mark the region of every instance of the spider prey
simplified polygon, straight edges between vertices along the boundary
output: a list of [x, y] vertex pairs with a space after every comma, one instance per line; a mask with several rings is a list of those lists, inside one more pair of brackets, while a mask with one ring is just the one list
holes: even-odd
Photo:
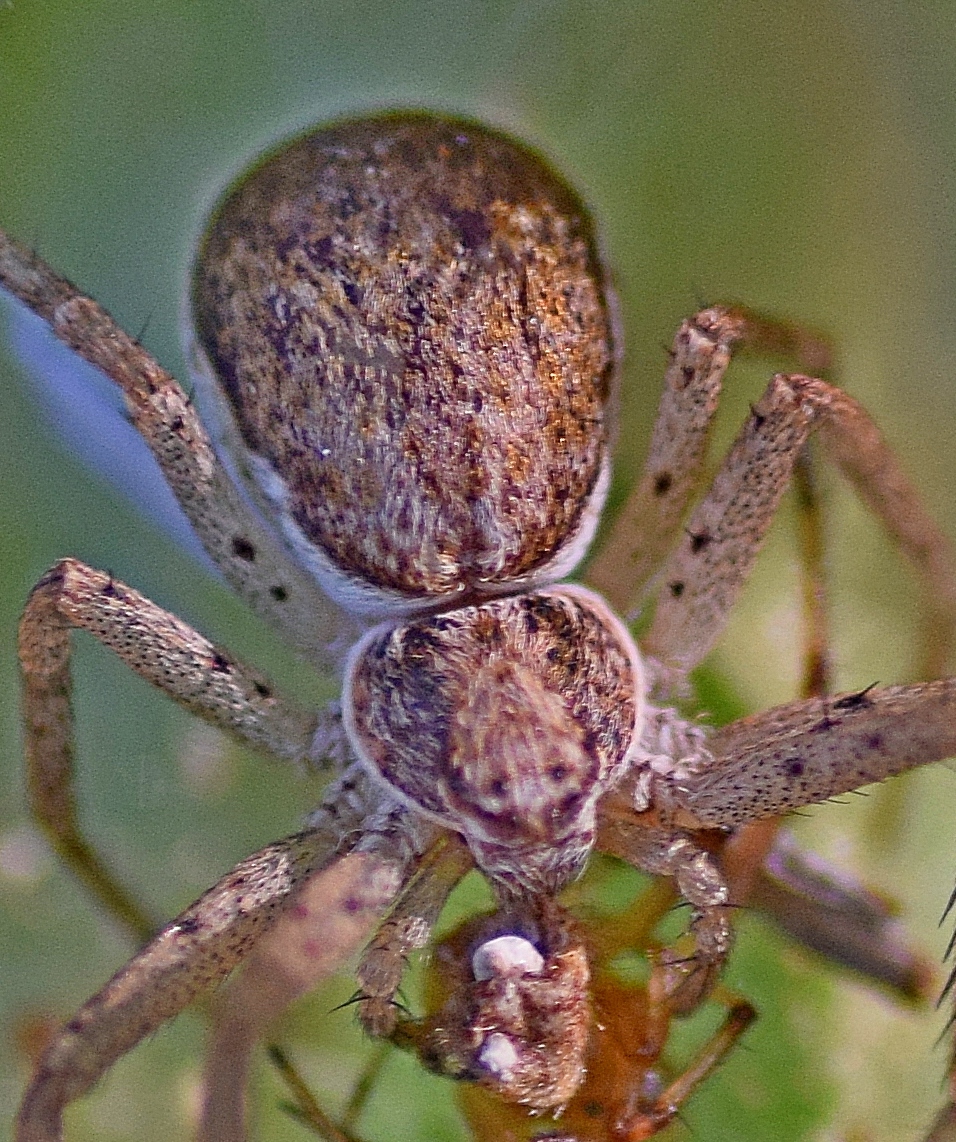
[[[32, 809], [57, 848], [100, 900], [148, 943], [57, 1035], [40, 1061], [18, 1116], [17, 1142], [59, 1139], [64, 1105], [85, 1093], [114, 1061], [240, 963], [299, 890], [347, 869], [381, 923], [359, 967], [362, 1021], [377, 1035], [413, 1035], [393, 1001], [407, 952], [424, 944], [450, 890], [473, 864], [490, 880], [500, 906], [492, 938], [517, 938], [478, 957], [472, 982], [543, 977], [568, 943], [555, 894], [579, 874], [594, 846], [672, 881], [692, 909], [688, 951], [662, 953], [657, 986], [671, 1014], [691, 1010], [712, 987], [732, 943], [729, 883], [712, 851], [714, 830], [726, 832], [956, 753], [956, 679], [803, 700], [707, 733], [669, 705], [720, 635], [811, 430], [922, 575], [943, 648], [956, 599], [950, 550], [865, 411], [837, 387], [805, 375], [775, 375], [689, 519], [724, 371], [735, 343], [760, 340], [765, 331], [746, 312], [712, 307], [682, 324], [676, 336], [644, 474], [589, 579], [603, 592], [555, 584], [580, 562], [592, 538], [609, 479], [610, 418], [619, 348], [613, 301], [586, 208], [564, 181], [522, 144], [472, 122], [413, 112], [351, 120], [307, 134], [269, 154], [226, 192], [203, 239], [192, 282], [196, 361], [215, 446], [182, 388], [100, 309], [21, 246], [0, 236], [0, 283], [46, 319], [59, 337], [112, 378], [201, 540], [230, 583], [321, 670], [344, 669], [342, 708], [297, 710], [256, 673], [112, 576], [65, 558], [33, 590], [20, 627], [28, 778]], [[251, 856], [159, 933], [81, 835], [74, 811], [68, 644], [72, 627], [84, 628], [182, 705], [277, 758], [331, 767], [335, 778], [308, 828]], [[578, 951], [576, 983], [564, 1008], [551, 1004], [561, 1050], [541, 1053], [542, 1036], [504, 1011], [478, 1027], [467, 1011], [421, 1048], [437, 1069], [474, 1079], [533, 1109], [562, 1106], [581, 1083], [588, 1022], [586, 956]], [[633, 608], [660, 588], [640, 654], [615, 613]], [[347, 957], [362, 931], [330, 932], [330, 959]], [[205, 1137], [233, 1137], [207, 1109]]]

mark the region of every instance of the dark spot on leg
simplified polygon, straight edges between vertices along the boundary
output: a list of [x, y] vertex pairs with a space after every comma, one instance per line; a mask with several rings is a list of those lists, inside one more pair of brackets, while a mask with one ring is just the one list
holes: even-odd
[[790, 777], [799, 777], [803, 775], [805, 767], [803, 762], [799, 760], [791, 760], [787, 766], [787, 772]]
[[671, 594], [675, 598], [679, 598], [683, 595], [685, 588], [685, 584], [680, 581], [676, 581], [669, 584], [668, 588]]
[[654, 483], [654, 491], [656, 495], [661, 496], [667, 493], [671, 488], [673, 484], [673, 478], [671, 474], [667, 472], [657, 474]]
[[254, 562], [256, 558], [256, 550], [252, 543], [240, 536], [235, 536], [232, 541], [232, 552], [239, 558], [247, 562]]
[[281, 585], [271, 586], [269, 590], [271, 597], [278, 602], [285, 602], [288, 598], [288, 591]]
[[230, 664], [227, 658], [219, 652], [214, 652], [212, 659], [212, 669], [217, 672], [226, 673], [230, 672]]
[[259, 681], [254, 681], [253, 684], [255, 691], [261, 698], [270, 698], [272, 694], [271, 688], [265, 684]]
[[706, 548], [712, 541], [713, 537], [707, 532], [696, 534], [690, 532], [690, 546], [692, 554], [697, 554]]
[[866, 746], [869, 751], [878, 751], [883, 750], [884, 742], [881, 734], [871, 734], [866, 740]]

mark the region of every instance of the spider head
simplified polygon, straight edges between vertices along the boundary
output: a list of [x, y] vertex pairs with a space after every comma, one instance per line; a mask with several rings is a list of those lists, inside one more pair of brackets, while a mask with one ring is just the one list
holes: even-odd
[[343, 701], [345, 722], [353, 748], [368, 768], [396, 797], [462, 834], [480, 868], [506, 892], [552, 892], [578, 875], [592, 845], [597, 801], [616, 783], [635, 754], [643, 716], [643, 686], [640, 661], [628, 633], [598, 597], [582, 588], [564, 587], [479, 604], [399, 625], [387, 624], [370, 631], [352, 653]]

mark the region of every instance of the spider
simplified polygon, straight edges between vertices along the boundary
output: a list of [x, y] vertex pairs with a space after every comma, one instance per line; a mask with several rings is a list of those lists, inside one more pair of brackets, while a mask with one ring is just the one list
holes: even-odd
[[[39, 1062], [18, 1116], [16, 1142], [60, 1139], [63, 1109], [137, 1043], [285, 931], [300, 893], [310, 892], [331, 917], [348, 898], [357, 922], [328, 928], [328, 965], [361, 946], [369, 917], [382, 917], [359, 967], [361, 1021], [376, 1036], [416, 1038], [395, 1000], [407, 954], [425, 945], [450, 891], [475, 866], [497, 897], [496, 930], [519, 941], [518, 965], [490, 954], [458, 990], [465, 1014], [426, 1044], [432, 1066], [490, 1086], [501, 1097], [537, 1112], [566, 1104], [583, 1082], [589, 1023], [585, 951], [550, 1053], [504, 1011], [477, 1027], [468, 1005], [488, 979], [535, 976], [568, 945], [555, 895], [579, 876], [595, 848], [671, 881], [693, 911], [686, 940], [660, 954], [654, 981], [669, 1014], [691, 1012], [713, 989], [733, 941], [732, 914], [763, 855], [723, 867], [718, 849], [753, 835], [750, 824], [956, 753], [956, 679], [831, 696], [813, 684], [804, 699], [710, 732], [677, 709], [690, 673], [717, 641], [812, 431], [922, 575], [941, 659], [956, 615], [956, 575], [949, 547], [864, 409], [832, 384], [800, 374], [775, 375], [693, 511], [721, 382], [735, 344], [813, 353], [797, 332], [736, 308], [710, 307], [682, 324], [675, 338], [643, 476], [582, 585], [561, 584], [588, 552], [609, 482], [612, 415], [620, 350], [614, 298], [589, 215], [577, 194], [531, 149], [474, 121], [402, 111], [324, 126], [269, 153], [224, 194], [201, 245], [192, 281], [196, 368], [211, 436], [182, 388], [98, 307], [16, 242], [0, 237], [0, 283], [49, 322], [55, 333], [114, 380], [204, 546], [236, 590], [319, 669], [343, 674], [342, 700], [318, 711], [297, 708], [260, 675], [111, 575], [64, 558], [39, 580], [25, 608], [20, 637], [29, 792], [35, 816], [79, 877], [146, 945], [58, 1033]], [[74, 807], [69, 651], [71, 629], [82, 627], [181, 705], [280, 760], [330, 769], [333, 781], [306, 828], [248, 858], [157, 934], [136, 900], [83, 837]], [[206, 1107], [204, 1137], [238, 1137], [240, 1109]], [[639, 651], [621, 618], [657, 597]]]

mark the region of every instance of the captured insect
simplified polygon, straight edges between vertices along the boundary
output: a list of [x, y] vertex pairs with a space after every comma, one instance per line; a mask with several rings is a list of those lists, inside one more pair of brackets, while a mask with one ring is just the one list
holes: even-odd
[[[651, 1008], [661, 1032], [712, 994], [733, 944], [734, 915], [773, 841], [771, 830], [739, 860], [754, 823], [956, 753], [956, 679], [831, 696], [818, 676], [800, 700], [713, 730], [684, 710], [689, 675], [718, 640], [812, 433], [914, 564], [933, 612], [936, 659], [945, 656], [956, 611], [956, 572], [950, 548], [865, 410], [831, 383], [798, 373], [775, 375], [702, 495], [705, 447], [733, 346], [783, 347], [812, 360], [798, 333], [738, 308], [709, 307], [683, 323], [675, 336], [644, 472], [608, 540], [586, 568], [589, 587], [562, 582], [588, 553], [608, 487], [620, 345], [615, 302], [589, 214], [577, 193], [539, 156], [514, 139], [469, 120], [401, 111], [325, 125], [266, 154], [224, 194], [201, 243], [191, 284], [196, 372], [208, 431], [182, 387], [101, 309], [13, 240], [0, 238], [0, 282], [122, 388], [129, 411], [206, 549], [236, 591], [320, 672], [342, 675], [341, 700], [319, 710], [298, 708], [255, 671], [111, 575], [65, 558], [39, 579], [24, 610], [20, 638], [28, 782], [33, 813], [78, 878], [145, 946], [53, 1037], [30, 1082], [17, 1120], [16, 1142], [60, 1139], [63, 1111], [127, 1051], [245, 962], [262, 965], [305, 897], [328, 918], [328, 964], [359, 951], [368, 928], [335, 922], [360, 899], [377, 924], [358, 968], [357, 1011], [369, 1032], [413, 1049], [430, 1068], [480, 1087], [528, 1115], [570, 1106], [584, 1083], [602, 995], [602, 963], [592, 988], [591, 952], [556, 898], [599, 851], [669, 881], [691, 910], [686, 936], [654, 954]], [[81, 627], [181, 705], [276, 759], [329, 771], [329, 789], [305, 828], [245, 860], [157, 934], [136, 898], [83, 835], [75, 810], [69, 639]], [[497, 909], [464, 944], [446, 943], [448, 993], [436, 1018], [410, 1019], [396, 999], [408, 954], [427, 946], [449, 894], [473, 867], [489, 881]], [[206, 1139], [242, 1136], [242, 1090], [211, 1082], [199, 1132]], [[641, 1105], [610, 1138], [646, 1137], [669, 1121], [668, 1087], [648, 1081]], [[745, 1029], [741, 1013], [687, 1073], [701, 1081]], [[620, 616], [642, 609], [640, 650]]]

